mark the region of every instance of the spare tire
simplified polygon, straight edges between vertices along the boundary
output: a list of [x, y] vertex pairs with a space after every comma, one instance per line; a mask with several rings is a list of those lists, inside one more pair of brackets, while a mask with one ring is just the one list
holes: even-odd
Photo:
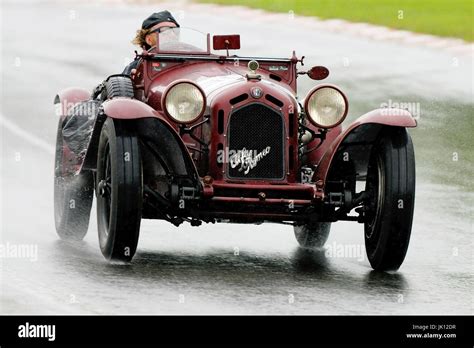
[[103, 91], [104, 95], [103, 96], [103, 100], [117, 97], [121, 97], [134, 98], [134, 90], [132, 81], [129, 76], [119, 75], [110, 76], [104, 83], [105, 87]]

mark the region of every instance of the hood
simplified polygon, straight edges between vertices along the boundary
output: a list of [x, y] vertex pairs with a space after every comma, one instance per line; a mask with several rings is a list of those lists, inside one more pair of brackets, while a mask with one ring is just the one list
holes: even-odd
[[[148, 103], [158, 110], [161, 110], [161, 97], [171, 83], [180, 80], [187, 80], [196, 83], [204, 92], [206, 96], [208, 106], [217, 95], [222, 91], [229, 91], [229, 88], [235, 88], [250, 83], [246, 77], [248, 70], [246, 67], [241, 66], [225, 65], [217, 63], [202, 62], [202, 63], [181, 64], [170, 68], [158, 76], [153, 82], [150, 87], [149, 99]], [[274, 88], [288, 96], [295, 97], [293, 92], [290, 88], [280, 83], [274, 82], [264, 73], [262, 73], [262, 80], [255, 83], [257, 83], [266, 89], [273, 89]]]

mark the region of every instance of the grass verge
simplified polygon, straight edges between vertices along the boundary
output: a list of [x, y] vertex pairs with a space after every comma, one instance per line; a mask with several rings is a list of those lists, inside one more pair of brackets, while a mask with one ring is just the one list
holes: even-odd
[[276, 12], [286, 12], [298, 15], [314, 16], [325, 19], [339, 18], [354, 22], [363, 22], [400, 29], [446, 37], [455, 37], [473, 42], [474, 23], [473, 14], [474, 1], [470, 0], [341, 0], [196, 0], [199, 2], [229, 5], [239, 5]]

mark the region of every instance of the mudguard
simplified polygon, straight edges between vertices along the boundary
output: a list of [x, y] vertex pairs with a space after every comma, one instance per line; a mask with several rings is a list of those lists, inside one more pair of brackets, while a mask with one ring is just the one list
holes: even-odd
[[324, 191], [329, 172], [336, 159], [338, 160], [346, 155], [351, 157], [353, 161], [357, 175], [363, 177], [366, 173], [372, 144], [377, 138], [380, 132], [383, 127], [416, 127], [417, 123], [414, 117], [408, 111], [400, 109], [387, 109], [377, 109], [365, 114], [357, 119], [328, 146], [324, 154], [318, 164], [313, 177], [313, 181], [316, 182], [318, 189]]
[[76, 87], [73, 87], [62, 90], [55, 96], [54, 103], [56, 107], [56, 112], [57, 116], [63, 117], [67, 115], [68, 111], [75, 105], [80, 102], [90, 99], [91, 94], [88, 90], [81, 88]]
[[109, 117], [116, 119], [137, 119], [149, 117], [160, 117], [160, 114], [150, 106], [136, 99], [124, 98], [119, 97], [108, 100], [102, 103], [103, 112]]
[[105, 101], [102, 105], [102, 109], [97, 118], [94, 127], [81, 170], [96, 170], [97, 155], [99, 139], [103, 124], [108, 117], [122, 120], [126, 120], [139, 136], [142, 144], [152, 145], [152, 150], [158, 156], [163, 166], [165, 166], [175, 175], [188, 177], [199, 184], [199, 177], [194, 163], [184, 143], [174, 128], [155, 110], [146, 104], [140, 101], [128, 98], [115, 98]]

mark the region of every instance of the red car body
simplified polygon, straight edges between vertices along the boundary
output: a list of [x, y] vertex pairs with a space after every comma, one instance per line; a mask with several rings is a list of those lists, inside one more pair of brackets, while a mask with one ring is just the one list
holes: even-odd
[[[340, 123], [324, 130], [311, 122], [301, 120], [306, 108], [297, 100], [297, 81], [303, 74], [296, 66], [303, 61], [294, 55], [289, 58], [257, 58], [213, 54], [209, 51], [197, 54], [146, 52], [139, 56], [140, 62], [132, 77], [134, 98], [118, 97], [106, 99], [101, 105], [101, 112], [96, 121], [84, 160], [72, 161], [76, 166], [73, 171], [80, 173], [97, 170], [97, 150], [102, 126], [107, 118], [136, 123], [138, 137], [149, 137], [157, 147], [169, 149], [160, 156], [169, 156], [174, 163], [182, 163], [184, 181], [162, 192], [170, 202], [166, 209], [171, 222], [178, 224], [183, 221], [194, 223], [222, 221], [256, 223], [267, 221], [301, 224], [342, 220], [365, 221], [348, 213], [361, 202], [354, 202], [354, 193], [345, 192], [344, 176], [338, 175], [348, 169], [342, 157], [350, 157], [352, 180], [364, 180], [367, 174], [372, 148], [387, 128], [416, 127], [416, 121], [408, 111], [395, 109], [379, 109], [368, 112], [344, 128]], [[164, 103], [167, 94], [174, 85], [181, 82], [188, 82], [199, 88], [206, 100], [202, 114], [191, 123], [179, 123], [167, 113]], [[248, 173], [236, 171], [228, 161], [220, 162], [216, 159], [227, 150], [247, 142], [261, 145], [258, 139], [271, 143], [270, 149], [279, 148], [278, 158], [264, 167], [265, 160], [275, 154], [270, 150], [266, 155], [262, 153], [259, 161]], [[77, 103], [92, 98], [87, 90], [72, 88], [59, 93], [56, 99], [62, 118], [66, 117], [69, 109]], [[153, 171], [149, 162], [143, 159], [143, 185], [157, 190], [161, 184], [153, 182]], [[246, 110], [252, 110], [255, 127], [240, 129], [236, 119], [243, 118]], [[144, 190], [143, 199], [143, 218], [162, 218], [163, 214], [155, 214], [151, 207], [145, 208], [150, 197]], [[236, 45], [236, 36], [223, 36], [214, 38], [215, 45]], [[250, 61], [258, 61], [258, 71], [251, 71], [248, 66]], [[258, 175], [247, 177], [259, 164]], [[328, 85], [340, 92], [338, 87], [320, 83], [314, 90]], [[310, 140], [302, 144], [306, 132], [311, 134]], [[178, 202], [186, 200], [186, 207], [181, 209]], [[279, 134], [275, 137], [264, 138], [268, 134]], [[302, 170], [306, 170], [306, 176], [303, 180]]]

